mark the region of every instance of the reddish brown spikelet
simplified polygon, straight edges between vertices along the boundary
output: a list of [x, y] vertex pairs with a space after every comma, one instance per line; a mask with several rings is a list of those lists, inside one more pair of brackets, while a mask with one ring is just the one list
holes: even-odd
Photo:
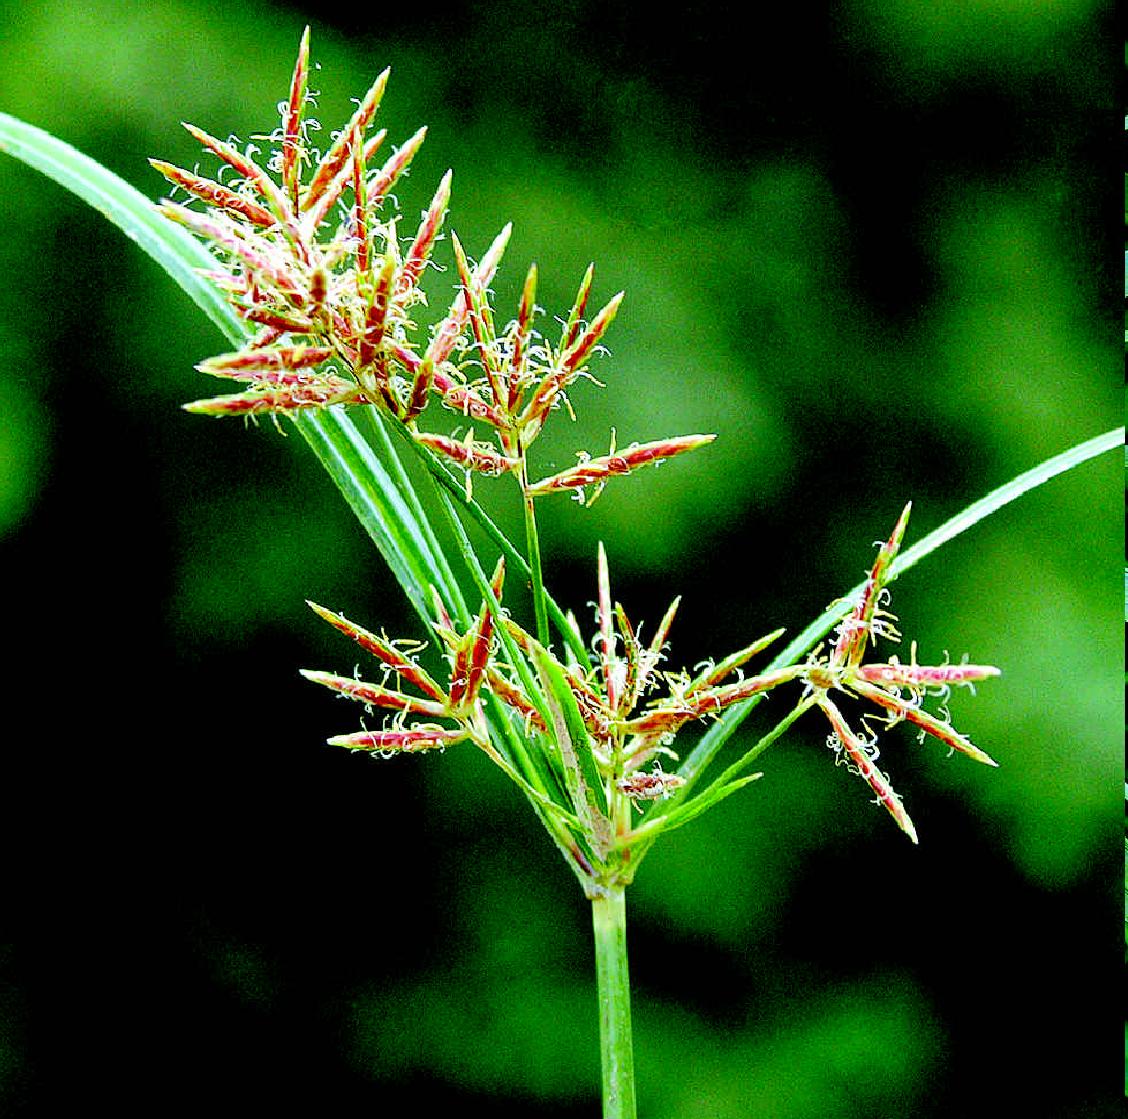
[[531, 439], [540, 429], [545, 419], [556, 403], [563, 390], [574, 378], [574, 374], [567, 369], [559, 368], [546, 375], [540, 382], [525, 407], [520, 419], [520, 423], [527, 433], [527, 439]]
[[322, 408], [337, 404], [354, 403], [360, 393], [356, 385], [340, 378], [326, 376], [313, 383], [211, 398], [184, 404], [184, 410], [194, 413], [219, 416], [252, 415], [271, 413], [284, 413], [311, 408]]
[[289, 100], [284, 112], [283, 129], [282, 172], [283, 185], [295, 209], [298, 205], [300, 177], [301, 129], [308, 75], [310, 29], [307, 25], [302, 37], [292, 79]]
[[387, 129], [381, 129], [365, 141], [362, 149], [364, 161], [366, 166], [370, 165], [374, 157], [386, 138], [387, 134]]
[[461, 639], [455, 649], [451, 667], [449, 697], [450, 709], [458, 711], [473, 700], [469, 695], [471, 651], [475, 638], [476, 623]]
[[211, 151], [235, 170], [263, 197], [278, 223], [292, 227], [292, 223], [288, 220], [289, 206], [284, 196], [268, 173], [251, 159], [241, 153], [231, 145], [186, 122], [182, 122], [184, 127], [203, 146]]
[[664, 704], [638, 717], [625, 721], [622, 725], [623, 729], [629, 733], [645, 738], [657, 738], [676, 733], [684, 724], [698, 717], [698, 713], [691, 707], [674, 704]]
[[645, 653], [639, 657], [638, 676], [635, 684], [634, 699], [645, 692], [651, 674], [662, 658], [662, 652], [671, 626], [680, 603], [680, 597], [674, 599], [663, 616]]
[[384, 336], [396, 264], [394, 258], [389, 255], [384, 258], [383, 264], [373, 286], [371, 301], [366, 312], [364, 332], [360, 341], [358, 355], [360, 368], [366, 368], [372, 365], [381, 346]]
[[632, 799], [657, 799], [668, 796], [676, 789], [685, 785], [685, 778], [675, 774], [668, 774], [658, 770], [650, 773], [637, 772], [625, 776], [616, 783], [619, 790]]
[[408, 422], [420, 414], [425, 407], [434, 379], [434, 366], [432, 361], [428, 356], [420, 364], [417, 372], [413, 380], [407, 406], [404, 412], [403, 418], [404, 422]]
[[185, 226], [239, 258], [251, 272], [257, 274], [268, 286], [276, 288], [298, 306], [305, 304], [305, 297], [288, 272], [273, 262], [270, 247], [259, 239], [251, 236], [246, 230], [237, 228], [221, 214], [211, 218], [173, 202], [163, 202], [157, 207], [167, 218]]
[[242, 318], [248, 321], [267, 326], [280, 333], [307, 334], [313, 331], [313, 324], [312, 320], [303, 316], [293, 315], [285, 315], [268, 308], [253, 306], [237, 308]]
[[[305, 229], [311, 234], [321, 225], [340, 198], [351, 179], [347, 158], [338, 173], [312, 206], [303, 215], [302, 222]], [[387, 135], [386, 129], [381, 129], [372, 137], [365, 141], [362, 148], [364, 163], [368, 167]]]
[[778, 629], [727, 657], [693, 681], [687, 690], [687, 694], [714, 687], [746, 662], [766, 648], [781, 636], [784, 630]]
[[[446, 316], [436, 329], [427, 352], [437, 366], [449, 356], [468, 319], [470, 306], [465, 287], [461, 287]], [[476, 291], [484, 291], [492, 278], [504, 252], [512, 230], [511, 224], [507, 223], [495, 239], [474, 270], [472, 285]], [[452, 243], [456, 239], [452, 233]]]
[[301, 387], [316, 387], [325, 385], [325, 374], [308, 369], [287, 370], [279, 368], [269, 369], [246, 369], [227, 372], [223, 371], [208, 370], [212, 375], [242, 382], [252, 386], [275, 386], [293, 389]]
[[399, 288], [402, 292], [416, 285], [429, 256], [442, 225], [449, 205], [451, 190], [452, 171], [448, 170], [443, 177], [428, 209], [424, 215], [413, 242], [405, 258], [399, 281]]
[[377, 78], [347, 125], [319, 164], [301, 201], [301, 209], [308, 212], [319, 202], [349, 161], [354, 134], [362, 136], [378, 107], [386, 87], [391, 68], [384, 70]]
[[[273, 327], [265, 327], [253, 337], [249, 344], [253, 348], [267, 348], [278, 342], [283, 332]], [[293, 375], [295, 384], [298, 380], [307, 381], [315, 379], [308, 371], [300, 371], [302, 376]], [[259, 379], [259, 376], [252, 379]]]
[[403, 146], [388, 159], [369, 185], [369, 194], [370, 204], [374, 206], [379, 205], [395, 183], [411, 163], [425, 139], [427, 130], [425, 126], [417, 131]]
[[544, 720], [535, 706], [522, 691], [499, 674], [496, 670], [486, 667], [486, 681], [490, 689], [498, 699], [515, 711], [524, 719], [529, 720], [532, 726], [541, 731], [545, 730]]
[[169, 181], [212, 207], [237, 213], [257, 226], [268, 227], [275, 224], [275, 219], [271, 212], [255, 202], [220, 184], [192, 173], [160, 160], [150, 159], [149, 163]]
[[650, 645], [649, 650], [652, 659], [656, 662], [660, 656], [681, 601], [678, 595], [670, 604], [656, 630]]
[[623, 641], [623, 676], [620, 703], [623, 709], [629, 712], [637, 700], [640, 683], [640, 664], [642, 656], [642, 650], [634, 630], [622, 606], [616, 602], [614, 609], [617, 627]]
[[465, 326], [467, 318], [467, 302], [462, 291], [455, 300], [447, 314], [437, 327], [428, 346], [427, 354], [436, 365], [446, 360], [452, 351]]
[[580, 374], [584, 362], [607, 330], [615, 316], [624, 294], [620, 291], [599, 313], [585, 332], [569, 346], [565, 347], [557, 367], [543, 378], [528, 403], [521, 418], [521, 424], [533, 434], [538, 431], [563, 390]]
[[[456, 669], [464, 669], [464, 689], [456, 696], [454, 679], [452, 674], [451, 706], [468, 706], [475, 701], [485, 676], [494, 630], [493, 614], [488, 602], [483, 602], [478, 617], [462, 643], [459, 652], [465, 651], [465, 665], [460, 664], [456, 654]], [[500, 558], [491, 579], [491, 588], [495, 597], [500, 600], [504, 577], [504, 559]]]
[[579, 369], [603, 336], [616, 315], [625, 293], [621, 291], [614, 296], [597, 315], [588, 328], [579, 338], [566, 349], [562, 363], [565, 370], [572, 371]]
[[841, 626], [831, 657], [831, 663], [857, 665], [864, 654], [878, 606], [879, 599], [886, 582], [889, 569], [899, 549], [907, 524], [911, 508], [911, 501], [905, 507], [889, 539], [881, 548], [870, 572], [858, 604]]
[[968, 684], [1000, 675], [1000, 670], [993, 666], [967, 664], [932, 666], [892, 663], [861, 664], [856, 668], [856, 676], [868, 682], [879, 685], [912, 688]]
[[327, 269], [320, 265], [311, 270], [308, 289], [310, 306], [309, 316], [325, 320], [326, 313], [324, 305], [329, 296], [330, 276]]
[[371, 241], [369, 232], [363, 144], [360, 132], [354, 129], [350, 147], [353, 157], [351, 164], [353, 169], [352, 179], [354, 194], [353, 219], [353, 237], [356, 243], [357, 275], [358, 281], [369, 272], [371, 249]]
[[582, 719], [586, 728], [596, 741], [605, 741], [610, 731], [611, 713], [607, 706], [575, 670], [565, 667], [564, 672], [566, 680], [575, 700]]
[[417, 752], [433, 749], [440, 749], [468, 738], [468, 732], [460, 729], [454, 730], [426, 724], [419, 724], [410, 728], [398, 730], [364, 731], [328, 738], [328, 744], [354, 749], [371, 750], [379, 752]]
[[250, 349], [214, 356], [199, 363], [196, 368], [202, 372], [217, 376], [234, 377], [245, 371], [270, 370], [285, 371], [305, 369], [321, 364], [335, 354], [331, 347], [323, 346], [295, 346]]
[[799, 677], [804, 671], [803, 666], [793, 666], [750, 677], [736, 683], [716, 688], [692, 692], [686, 700], [697, 716], [713, 713], [765, 692]]
[[306, 601], [311, 609], [340, 632], [351, 638], [366, 651], [393, 669], [400, 678], [416, 686], [433, 700], [443, 703], [446, 699], [442, 690], [423, 668], [388, 641], [375, 635], [350, 620], [311, 601]]
[[307, 679], [351, 699], [370, 705], [411, 713], [443, 717], [447, 710], [445, 703], [422, 699], [356, 679], [314, 670], [301, 670], [301, 674]]
[[472, 632], [474, 636], [469, 649], [466, 677], [466, 687], [462, 702], [465, 706], [471, 704], [476, 700], [485, 676], [485, 670], [488, 662], [493, 633], [492, 615], [489, 610], [488, 606], [484, 604]]
[[466, 257], [457, 235], [452, 233], [451, 240], [463, 293], [469, 305], [469, 318], [479, 353], [482, 367], [488, 378], [494, 400], [500, 402], [507, 398], [507, 393], [503, 395], [500, 389], [500, 379], [496, 352], [490, 342], [493, 336], [492, 323], [483, 287], [472, 277]]
[[588, 267], [583, 277], [564, 329], [561, 345], [561, 350], [566, 351], [573, 345], [581, 328], [594, 277], [594, 263], [588, 265]]
[[587, 721], [589, 712], [593, 721], [599, 724], [599, 734], [605, 734], [610, 716], [610, 712], [606, 704], [593, 685], [575, 665], [561, 665], [567, 683]]
[[510, 355], [510, 375], [508, 399], [508, 407], [511, 412], [516, 410], [519, 402], [521, 383], [525, 365], [527, 344], [530, 335], [535, 307], [535, 297], [538, 274], [536, 264], [532, 263], [528, 269], [520, 300]]
[[415, 439], [424, 445], [450, 458], [463, 468], [489, 475], [498, 475], [519, 469], [521, 461], [505, 457], [488, 446], [474, 441], [458, 440], [443, 435], [427, 433], [415, 433]]
[[873, 762], [866, 750], [865, 744], [855, 734], [831, 700], [824, 695], [818, 699], [818, 704], [830, 722], [835, 735], [849, 762], [877, 795], [879, 801], [914, 843], [918, 842], [915, 827], [889, 782]]
[[601, 541], [598, 548], [598, 599], [597, 603], [599, 632], [599, 646], [601, 666], [608, 706], [613, 711], [617, 710], [619, 694], [619, 676], [618, 663], [615, 653], [615, 643], [613, 631], [612, 612], [609, 584], [609, 569], [605, 550]]
[[527, 490], [530, 495], [537, 495], [557, 491], [581, 489], [589, 485], [596, 484], [614, 476], [627, 474], [640, 467], [690, 451], [713, 441], [715, 434], [676, 437], [633, 446], [618, 453], [595, 458], [530, 485]]
[[[495, 406], [481, 399], [473, 389], [465, 386], [456, 386], [443, 393], [443, 405], [467, 417], [483, 421], [496, 428], [503, 428], [506, 424], [505, 418]], [[439, 373], [435, 373], [435, 385], [439, 385]]]
[[915, 705], [878, 687], [853, 679], [850, 684], [851, 690], [890, 712], [895, 719], [902, 719], [915, 725], [952, 748], [983, 764], [996, 767], [998, 763], [946, 723]]

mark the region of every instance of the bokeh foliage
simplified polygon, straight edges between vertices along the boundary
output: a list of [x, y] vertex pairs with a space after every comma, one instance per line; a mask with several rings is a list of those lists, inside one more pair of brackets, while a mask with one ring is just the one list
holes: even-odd
[[[596, 1081], [594, 1002], [584, 904], [521, 801], [483, 759], [461, 750], [376, 767], [319, 745], [354, 717], [299, 683], [299, 665], [352, 665], [352, 653], [305, 615], [306, 596], [393, 632], [415, 632], [398, 592], [297, 437], [185, 416], [176, 406], [210, 389], [192, 369], [219, 341], [179, 291], [96, 214], [11, 160], [0, 158], [7, 236], [0, 241], [0, 529], [11, 620], [5, 842], [12, 864], [0, 955], [0, 1092], [13, 1113], [41, 1111], [73, 1090], [207, 1099], [224, 1084], [234, 1100], [396, 1108], [489, 1101], [492, 1114], [589, 1115]], [[1103, 7], [1088, 3], [858, 1], [783, 14], [757, 38], [734, 34], [721, 5], [688, 4], [675, 20], [631, 4], [496, 2], [313, 21], [320, 119], [330, 129], [383, 65], [394, 69], [381, 117], [395, 139], [427, 122], [430, 137], [398, 199], [412, 219], [447, 166], [455, 168], [452, 226], [473, 254], [509, 219], [516, 230], [496, 286], [500, 307], [514, 307], [527, 259], [539, 262], [542, 305], [565, 307], [586, 264], [596, 260], [595, 304], [628, 290], [594, 385], [575, 392], [577, 424], [543, 440], [545, 468], [569, 466], [573, 448], [700, 430], [720, 433], [711, 448], [610, 488], [590, 512], [564, 500], [544, 504], [548, 576], [560, 599], [590, 619], [596, 540], [606, 542], [616, 590], [631, 616], [655, 622], [674, 593], [685, 602], [672, 636], [679, 665], [726, 652], [776, 624], [794, 630], [859, 578], [907, 498], [915, 501], [910, 539], [1037, 460], [1117, 423], [1121, 408], [1095, 152], [1113, 95]], [[765, 779], [660, 845], [633, 890], [632, 941], [642, 1111], [653, 1117], [967, 1114], [1105, 1115], [1093, 996], [1115, 907], [1113, 825], [1121, 733], [1119, 464], [1109, 455], [1014, 505], [895, 586], [895, 607], [926, 657], [968, 651], [1006, 674], [955, 708], [960, 723], [1002, 763], [993, 774], [949, 762], [897, 731], [883, 758], [919, 824], [917, 852], [831, 763], [816, 722], [764, 757]], [[0, 3], [0, 108], [57, 133], [154, 197], [163, 191], [148, 154], [191, 167], [199, 155], [178, 120], [244, 139], [272, 126], [304, 22], [301, 4]]]

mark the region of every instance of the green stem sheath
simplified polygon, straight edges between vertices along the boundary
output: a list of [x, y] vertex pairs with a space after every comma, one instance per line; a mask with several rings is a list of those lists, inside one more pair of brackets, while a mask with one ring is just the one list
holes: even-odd
[[603, 1119], [636, 1119], [636, 1112], [629, 982], [626, 943], [625, 887], [617, 885], [607, 888], [592, 899], [593, 929], [594, 933], [601, 1047]]

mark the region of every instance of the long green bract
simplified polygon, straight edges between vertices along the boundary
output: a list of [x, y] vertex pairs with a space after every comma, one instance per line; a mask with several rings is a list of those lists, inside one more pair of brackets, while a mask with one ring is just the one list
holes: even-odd
[[[49, 177], [93, 206], [150, 255], [201, 309], [235, 347], [247, 342], [248, 332], [217, 289], [199, 271], [215, 267], [215, 260], [189, 232], [164, 218], [142, 193], [100, 164], [47, 132], [0, 112], [0, 148]], [[458, 593], [426, 530], [412, 511], [419, 506], [402, 488], [408, 485], [401, 469], [389, 471], [376, 456], [343, 409], [298, 415], [294, 422], [345, 497], [363, 527], [368, 532], [424, 622], [429, 624], [429, 586], [436, 586], [451, 612], [460, 615]], [[380, 450], [394, 453], [388, 444]]]
[[156, 261], [190, 296], [232, 343], [239, 344], [247, 337], [243, 326], [217, 289], [198, 274], [198, 269], [214, 267], [215, 261], [186, 231], [164, 218], [140, 192], [102, 165], [45, 131], [4, 113], [0, 113], [0, 148], [49, 177], [87, 202], [118, 227]]

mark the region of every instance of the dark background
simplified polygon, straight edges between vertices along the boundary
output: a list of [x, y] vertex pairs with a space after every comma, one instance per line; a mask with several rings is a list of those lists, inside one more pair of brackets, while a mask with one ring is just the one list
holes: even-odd
[[[475, 255], [510, 218], [516, 229], [495, 289], [504, 319], [534, 258], [549, 314], [564, 312], [588, 260], [597, 261], [595, 302], [628, 291], [593, 385], [574, 393], [578, 420], [543, 441], [545, 472], [570, 464], [574, 448], [716, 430], [710, 449], [612, 486], [593, 509], [545, 503], [549, 585], [587, 621], [597, 540], [606, 542], [617, 598], [652, 626], [680, 592], [671, 664], [690, 665], [782, 624], [795, 632], [859, 579], [907, 499], [915, 501], [910, 543], [967, 503], [1046, 457], [1117, 424], [1121, 413], [1111, 187], [1103, 156], [1119, 126], [1110, 10], [1088, 1], [788, 4], [734, 25], [732, 5], [462, 3], [416, 6], [333, 21], [300, 4], [0, 3], [0, 108], [55, 132], [156, 198], [150, 154], [192, 167], [201, 157], [179, 120], [243, 140], [274, 127], [303, 25], [312, 21], [320, 120], [333, 129], [385, 64], [394, 69], [381, 117], [396, 142], [427, 122], [430, 138], [398, 196], [408, 226], [449, 167], [455, 169], [451, 227]], [[0, 816], [0, 1110], [30, 1116], [104, 1103], [125, 1116], [187, 1107], [397, 1115], [446, 1105], [561, 1118], [596, 1114], [598, 1053], [587, 906], [520, 795], [469, 748], [378, 764], [322, 744], [356, 725], [354, 713], [301, 682], [299, 666], [351, 671], [355, 651], [305, 611], [307, 596], [396, 635], [426, 636], [299, 436], [187, 416], [177, 405], [215, 389], [191, 368], [223, 343], [158, 268], [87, 206], [5, 156], [0, 167], [0, 560], [7, 632]], [[765, 778], [657, 847], [630, 895], [640, 1113], [650, 1118], [1120, 1114], [1113, 990], [1119, 962], [1121, 460], [1108, 454], [1012, 505], [898, 582], [894, 607], [925, 662], [967, 653], [1005, 673], [952, 705], [956, 723], [1002, 763], [992, 772], [893, 730], [881, 757], [922, 833], [915, 849], [830, 756], [814, 718], [764, 756]]]

